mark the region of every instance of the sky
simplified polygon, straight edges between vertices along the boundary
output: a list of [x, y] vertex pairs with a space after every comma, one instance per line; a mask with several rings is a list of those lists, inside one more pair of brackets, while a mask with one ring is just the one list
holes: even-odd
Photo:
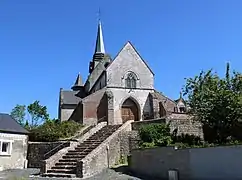
[[106, 51], [114, 58], [127, 41], [131, 41], [142, 57], [148, 64], [155, 74], [155, 88], [174, 100], [179, 97], [179, 93], [185, 82], [184, 78], [192, 77], [198, 74], [202, 70], [207, 70], [212, 68], [222, 75], [224, 74], [226, 62], [230, 62], [232, 70], [242, 71], [242, 0], [148, 0], [124, 0], [120, 1], [106, 0], [90, 0], [86, 1], [76, 0], [0, 0], [0, 112], [9, 113], [16, 104], [28, 105], [36, 100], [47, 107], [52, 118], [57, 117], [58, 101], [60, 88], [69, 89], [73, 84], [79, 71], [85, 81], [87, 77], [89, 62], [92, 58], [97, 30], [98, 16], [98, 10], [101, 9], [101, 18]]

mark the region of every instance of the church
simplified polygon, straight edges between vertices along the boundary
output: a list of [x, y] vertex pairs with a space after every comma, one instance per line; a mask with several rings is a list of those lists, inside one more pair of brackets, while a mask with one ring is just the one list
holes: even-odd
[[95, 50], [91, 61], [89, 64], [89, 74], [87, 79], [84, 83], [82, 80], [81, 74], [78, 74], [75, 82], [71, 89], [72, 90], [66, 90], [60, 89], [58, 114], [60, 121], [73, 120], [87, 125], [96, 124], [102, 121], [107, 121], [109, 125], [122, 124], [129, 120], [140, 121], [152, 119], [156, 119], [166, 117], [171, 117], [181, 114], [185, 115], [187, 107], [184, 100], [180, 94], [179, 100], [173, 100], [167, 97], [163, 94], [154, 89], [154, 73], [132, 44], [131, 42], [127, 42], [113, 59], [106, 53], [101, 22], [99, 21], [98, 26]]

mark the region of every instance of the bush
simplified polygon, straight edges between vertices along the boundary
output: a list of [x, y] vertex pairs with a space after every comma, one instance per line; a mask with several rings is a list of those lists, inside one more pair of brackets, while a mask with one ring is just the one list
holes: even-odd
[[163, 146], [167, 146], [167, 145], [171, 144], [172, 140], [170, 133], [170, 130], [169, 125], [165, 124], [147, 124], [149, 125], [144, 125], [140, 127], [139, 131], [139, 135], [141, 139], [141, 144], [139, 144], [143, 147]]
[[173, 143], [181, 143], [186, 144], [190, 146], [194, 145], [198, 146], [202, 144], [202, 141], [200, 137], [194, 135], [186, 134], [182, 134], [178, 136], [174, 136], [172, 137]]
[[52, 121], [48, 121], [44, 123], [44, 124], [37, 127], [29, 130], [30, 132], [29, 139], [30, 141], [49, 142], [57, 141], [61, 139], [62, 138], [67, 138], [72, 136], [84, 126], [80, 124], [73, 121], [66, 121], [58, 123], [59, 122]]

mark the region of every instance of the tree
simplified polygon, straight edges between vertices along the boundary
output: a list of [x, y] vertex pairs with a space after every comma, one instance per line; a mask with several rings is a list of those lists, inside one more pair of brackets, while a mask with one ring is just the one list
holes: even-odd
[[25, 105], [21, 105], [17, 104], [12, 110], [11, 112], [11, 116], [21, 125], [24, 126], [25, 122], [26, 108], [26, 106]]
[[30, 123], [29, 126], [32, 127], [32, 128], [37, 126], [40, 122], [40, 121], [44, 122], [42, 121], [47, 121], [49, 118], [49, 114], [47, 112], [47, 107], [45, 106], [40, 105], [39, 101], [35, 101], [27, 107], [27, 110], [31, 117]]
[[202, 71], [199, 75], [192, 78], [186, 79], [186, 84], [184, 90], [184, 95], [188, 96], [189, 114], [193, 115], [194, 119], [200, 121], [204, 125], [212, 129], [214, 133], [214, 140], [217, 143], [225, 143], [228, 137], [230, 137], [232, 133], [232, 128], [242, 117], [242, 77], [240, 73], [234, 71], [231, 77], [230, 74], [230, 67], [228, 63], [227, 65], [226, 74], [224, 78], [220, 78], [217, 74], [210, 70], [206, 72]]

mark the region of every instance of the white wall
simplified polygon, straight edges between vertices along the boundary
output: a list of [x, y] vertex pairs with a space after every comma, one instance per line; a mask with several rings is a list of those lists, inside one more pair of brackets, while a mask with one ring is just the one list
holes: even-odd
[[12, 134], [4, 133], [0, 133], [0, 139], [3, 140], [7, 140], [12, 141], [12, 148], [11, 155], [0, 155], [0, 168], [7, 169], [23, 169], [25, 165], [27, 156], [27, 144], [28, 136], [26, 135]]

